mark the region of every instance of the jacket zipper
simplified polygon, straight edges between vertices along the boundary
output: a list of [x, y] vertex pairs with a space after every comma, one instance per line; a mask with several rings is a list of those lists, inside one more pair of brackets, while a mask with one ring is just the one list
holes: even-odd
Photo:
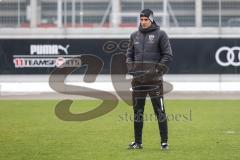
[[146, 33], [144, 33], [143, 46], [143, 52], [142, 61], [141, 70], [144, 71], [144, 66], [143, 68], [144, 65], [144, 61], [143, 63], [144, 59], [144, 56], [143, 58], [145, 51], [145, 41]]
[[143, 46], [143, 54], [145, 51], [145, 41], [146, 33], [144, 33], [144, 37]]

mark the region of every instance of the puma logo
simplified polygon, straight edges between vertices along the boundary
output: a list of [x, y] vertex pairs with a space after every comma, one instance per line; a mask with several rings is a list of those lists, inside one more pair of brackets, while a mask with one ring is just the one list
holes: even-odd
[[31, 45], [30, 48], [30, 54], [33, 55], [56, 55], [60, 54], [60, 52], [63, 54], [68, 54], [68, 49], [70, 46], [71, 45], [66, 45], [66, 47], [62, 46], [63, 45], [52, 44], [50, 45]]
[[58, 45], [58, 49], [64, 51], [66, 55], [67, 53], [68, 55], [68, 49], [70, 46], [71, 45], [67, 45], [66, 47], [61, 46], [63, 45]]

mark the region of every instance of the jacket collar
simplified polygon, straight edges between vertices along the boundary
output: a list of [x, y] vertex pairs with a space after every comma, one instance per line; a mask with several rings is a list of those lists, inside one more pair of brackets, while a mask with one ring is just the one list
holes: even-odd
[[140, 26], [139, 24], [139, 31], [140, 31], [144, 33], [150, 32], [156, 30], [160, 28], [161, 27], [157, 25], [155, 21], [153, 21], [152, 25], [148, 28], [142, 28], [141, 24]]

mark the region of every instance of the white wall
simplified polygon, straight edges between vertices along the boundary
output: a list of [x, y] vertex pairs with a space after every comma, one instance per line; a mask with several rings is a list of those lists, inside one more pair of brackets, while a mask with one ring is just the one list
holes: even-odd
[[[217, 92], [240, 91], [240, 75], [218, 75], [214, 74], [214, 75], [164, 75], [164, 81], [170, 82], [173, 86], [173, 92], [197, 92], [201, 91], [212, 92], [210, 91]], [[2, 95], [5, 93], [27, 93], [25, 92], [31, 93], [36, 92], [34, 93], [47, 92], [55, 92], [50, 88], [48, 80], [49, 80], [49, 75], [0, 75], [0, 91]], [[85, 83], [83, 80], [83, 76], [77, 75], [71, 75], [65, 80], [66, 84], [70, 84], [88, 87], [106, 91], [115, 92], [111, 82], [111, 77], [108, 75], [102, 75], [98, 76], [96, 82], [92, 83]], [[131, 78], [130, 76], [126, 78]], [[123, 82], [118, 82], [121, 83]]]

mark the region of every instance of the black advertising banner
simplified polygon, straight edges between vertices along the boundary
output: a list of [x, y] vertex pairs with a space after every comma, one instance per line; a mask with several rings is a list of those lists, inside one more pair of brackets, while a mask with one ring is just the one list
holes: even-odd
[[219, 39], [175, 39], [171, 40], [172, 47], [174, 55], [174, 61], [171, 68], [171, 73], [182, 74], [236, 74], [240, 73], [240, 39]]
[[[125, 54], [128, 44], [128, 39], [13, 39], [15, 40], [7, 39], [0, 39], [0, 74], [49, 74], [54, 68], [59, 67], [65, 62], [69, 63], [73, 66], [81, 66], [81, 61], [78, 57], [82, 55], [91, 55], [100, 59], [103, 63], [101, 74], [109, 74], [110, 72], [111, 59], [114, 54]], [[228, 39], [212, 38], [210, 39], [172, 39], [170, 40], [174, 56], [174, 60], [171, 64], [169, 74], [236, 74], [240, 73], [240, 39]], [[79, 70], [74, 73], [85, 74], [86, 67], [82, 66]], [[123, 61], [119, 61], [119, 68], [125, 67], [125, 63]]]
[[[99, 58], [103, 61], [103, 68], [101, 72], [105, 74], [109, 73], [109, 66], [112, 53], [113, 54], [121, 51], [125, 53], [126, 47], [120, 51], [119, 41], [120, 43], [124, 42], [128, 44], [127, 40], [121, 42], [121, 40], [116, 40], [112, 41], [108, 40], [92, 39], [78, 39], [80, 40], [72, 39], [74, 40], [66, 39], [61, 40], [59, 39], [46, 39], [42, 40], [25, 39], [21, 40], [0, 40], [0, 64], [1, 74], [48, 74], [55, 68], [61, 66], [62, 63], [77, 56], [86, 55], [93, 55]], [[77, 73], [84, 73], [86, 68], [82, 67], [84, 68], [79, 69]], [[76, 60], [74, 63], [77, 65], [79, 62]], [[104, 47], [107, 45], [105, 49]]]

